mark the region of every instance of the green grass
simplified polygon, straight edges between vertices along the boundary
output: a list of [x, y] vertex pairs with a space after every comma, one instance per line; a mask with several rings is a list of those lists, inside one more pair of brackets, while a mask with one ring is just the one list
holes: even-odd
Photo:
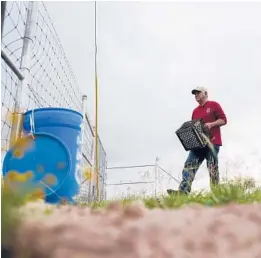
[[[230, 203], [235, 203], [244, 204], [256, 202], [261, 202], [261, 187], [256, 187], [254, 179], [248, 178], [244, 179], [238, 178], [231, 179], [233, 180], [223, 182], [217, 187], [212, 187], [212, 190], [209, 192], [192, 192], [188, 195], [170, 196], [166, 195], [158, 196], [157, 198], [153, 197], [149, 198], [141, 198], [138, 196], [134, 196], [127, 199], [119, 200], [117, 201], [121, 201], [123, 206], [127, 204], [134, 203], [138, 200], [143, 201], [145, 206], [150, 209], [157, 208], [168, 209], [179, 208], [185, 205], [194, 204], [198, 204], [206, 206], [219, 206], [224, 205]], [[105, 201], [103, 202], [95, 202], [91, 204], [86, 204], [86, 206], [90, 206], [93, 208], [97, 208], [106, 207], [109, 203], [109, 201]]]
[[19, 217], [16, 212], [16, 209], [24, 205], [26, 201], [25, 196], [15, 194], [14, 191], [7, 187], [2, 185], [1, 192], [1, 223], [2, 245], [6, 247], [7, 247], [11, 244], [15, 229], [19, 222]]

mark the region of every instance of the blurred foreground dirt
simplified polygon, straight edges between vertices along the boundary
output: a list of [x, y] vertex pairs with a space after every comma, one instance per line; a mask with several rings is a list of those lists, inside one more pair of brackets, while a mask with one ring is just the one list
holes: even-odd
[[56, 208], [48, 215], [42, 215], [45, 209], [44, 205], [35, 203], [23, 209], [28, 215], [17, 231], [15, 242], [15, 258], [139, 258], [217, 258], [261, 258], [261, 204], [241, 205], [232, 204], [218, 208], [203, 207], [194, 205], [175, 210], [147, 209], [141, 204], [134, 204], [123, 209], [119, 203], [111, 203], [106, 209], [95, 211], [90, 209], [73, 206], [63, 206]]

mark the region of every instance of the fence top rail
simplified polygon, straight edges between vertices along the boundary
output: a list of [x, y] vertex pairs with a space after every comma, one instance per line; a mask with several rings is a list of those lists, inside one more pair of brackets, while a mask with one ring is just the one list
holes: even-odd
[[129, 169], [134, 168], [149, 167], [154, 167], [155, 165], [156, 164], [151, 165], [149, 164], [147, 165], [142, 165], [130, 166], [126, 166], [112, 167], [108, 167], [107, 170], [116, 169]]
[[24, 78], [23, 74], [21, 72], [17, 66], [9, 57], [3, 49], [1, 49], [1, 58], [3, 58], [3, 59], [12, 70], [18, 78], [19, 80], [23, 80]]

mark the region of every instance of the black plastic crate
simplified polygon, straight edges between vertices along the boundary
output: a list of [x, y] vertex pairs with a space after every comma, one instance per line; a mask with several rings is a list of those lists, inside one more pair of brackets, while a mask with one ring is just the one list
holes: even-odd
[[207, 146], [208, 142], [202, 134], [203, 133], [208, 139], [211, 137], [210, 132], [208, 129], [204, 128], [204, 121], [201, 119], [196, 119], [198, 120], [193, 120], [183, 123], [181, 127], [175, 132], [186, 151], [190, 150], [194, 150], [203, 148]]

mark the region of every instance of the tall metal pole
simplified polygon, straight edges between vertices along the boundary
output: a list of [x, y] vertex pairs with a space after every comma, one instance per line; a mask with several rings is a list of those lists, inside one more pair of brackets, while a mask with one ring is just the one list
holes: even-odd
[[[87, 95], [82, 95], [82, 114], [83, 118], [81, 128], [81, 144], [83, 147], [84, 138], [85, 122], [84, 124], [85, 120], [86, 106]], [[83, 150], [81, 147], [81, 154], [83, 154]]]
[[86, 105], [87, 95], [82, 95], [82, 117], [81, 128], [80, 141], [79, 152], [81, 152], [77, 156], [79, 159], [79, 165], [77, 171], [77, 176], [80, 183], [80, 184], [84, 181], [83, 176], [83, 170], [84, 166], [83, 157], [83, 148], [84, 140], [85, 120]]
[[95, 3], [95, 20], [94, 24], [95, 26], [94, 30], [95, 34], [95, 164], [96, 182], [96, 197], [98, 202], [100, 199], [99, 194], [100, 196], [99, 187], [99, 174], [98, 149], [98, 87], [97, 68], [97, 19], [96, 4], [96, 0]]
[[3, 30], [4, 21], [6, 6], [6, 1], [1, 1], [1, 36], [3, 32]]
[[18, 86], [16, 95], [15, 100], [15, 104], [12, 124], [12, 128], [10, 138], [10, 145], [12, 146], [16, 141], [20, 137], [22, 130], [23, 109], [25, 108], [25, 97], [27, 96], [28, 88], [28, 78], [30, 74], [30, 69], [31, 53], [33, 41], [33, 36], [35, 25], [36, 25], [35, 18], [37, 11], [37, 1], [30, 1], [28, 5], [24, 36], [23, 39], [23, 45], [21, 57], [20, 70], [24, 78]]
[[[81, 127], [81, 156], [82, 160], [81, 165], [81, 171], [85, 171], [83, 159], [83, 154], [84, 136], [84, 132], [86, 128], [85, 129], [86, 109], [87, 95], [82, 95], [82, 111], [83, 119]], [[91, 190], [92, 182], [92, 172], [91, 174], [91, 178], [89, 182], [88, 191], [88, 202], [90, 202], [91, 198]], [[86, 181], [88, 180], [84, 179], [83, 179], [81, 183], [81, 184]]]
[[16, 103], [17, 107], [20, 112], [24, 106], [26, 101], [25, 97], [27, 96], [28, 88], [28, 77], [30, 74], [30, 64], [32, 56], [33, 32], [34, 34], [35, 30], [36, 23], [37, 5], [38, 5], [37, 1], [30, 1], [28, 5], [27, 16], [23, 41], [23, 45], [22, 54], [21, 58], [20, 69], [23, 74], [25, 78], [23, 81], [23, 84], [19, 87], [17, 99], [18, 99], [18, 103]]

